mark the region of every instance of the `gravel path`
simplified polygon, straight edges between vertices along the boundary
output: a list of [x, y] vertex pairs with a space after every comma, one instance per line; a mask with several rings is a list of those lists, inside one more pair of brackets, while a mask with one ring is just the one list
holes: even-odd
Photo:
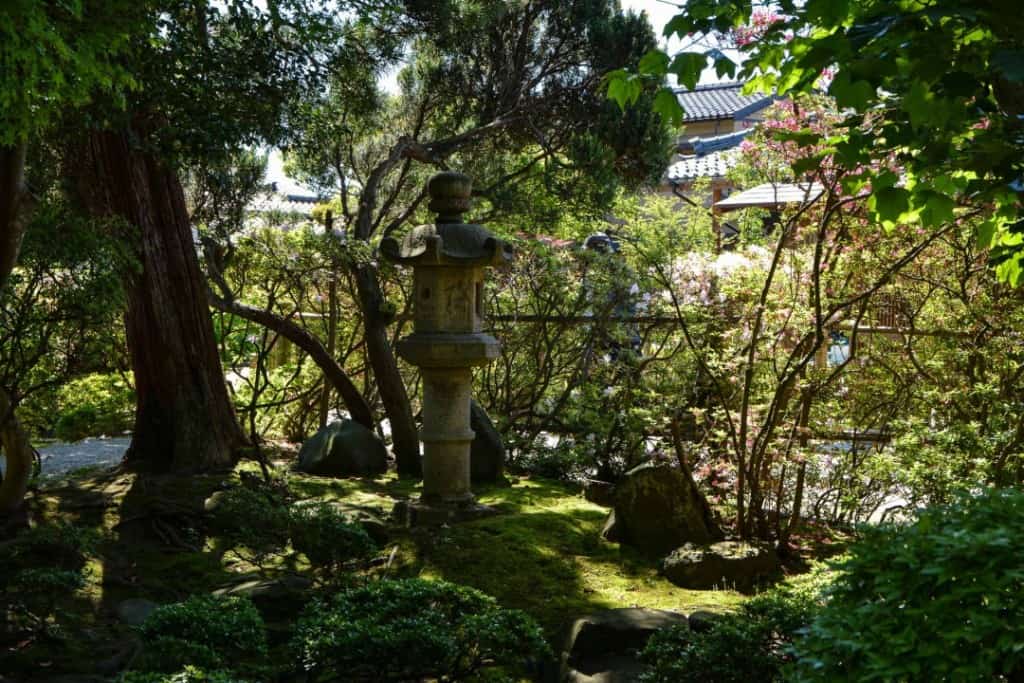
[[81, 467], [98, 465], [103, 466], [115, 465], [121, 460], [131, 441], [131, 437], [116, 437], [112, 438], [98, 437], [71, 443], [56, 443], [38, 449], [41, 455], [42, 469], [41, 478], [56, 477]]

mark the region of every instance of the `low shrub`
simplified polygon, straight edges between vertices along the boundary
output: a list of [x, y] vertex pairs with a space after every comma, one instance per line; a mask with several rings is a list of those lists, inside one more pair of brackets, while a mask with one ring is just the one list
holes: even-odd
[[54, 524], [39, 525], [19, 535], [8, 549], [3, 565], [6, 570], [25, 569], [44, 565], [51, 568], [73, 570], [83, 567], [89, 555], [95, 552], [100, 537], [94, 530], [62, 522]]
[[279, 551], [287, 545], [291, 526], [291, 513], [286, 501], [268, 491], [243, 485], [221, 492], [213, 513], [212, 525], [214, 532], [233, 545], [246, 547], [252, 555], [251, 560], [258, 562], [269, 554]]
[[147, 639], [144, 647], [134, 665], [143, 672], [166, 674], [177, 671], [184, 665], [202, 668], [216, 667], [221, 663], [217, 653], [207, 645], [180, 638], [168, 636], [157, 636]]
[[262, 618], [251, 601], [245, 598], [231, 597], [220, 598], [208, 595], [196, 595], [183, 602], [159, 607], [150, 614], [139, 628], [144, 647], [136, 668], [144, 671], [175, 672], [187, 665], [208, 669], [216, 669], [225, 665], [242, 667], [257, 664], [266, 656], [268, 647], [265, 628]]
[[685, 625], [671, 627], [653, 634], [640, 657], [648, 669], [640, 677], [644, 683], [736, 683], [752, 681], [772, 681], [778, 676], [779, 660], [771, 650], [771, 632], [763, 622], [746, 620], [736, 616], [726, 616], [718, 620], [707, 632], [693, 632]]
[[349, 522], [344, 515], [327, 502], [293, 508], [291, 519], [291, 536], [293, 548], [306, 555], [311, 564], [331, 570], [335, 570], [350, 562], [364, 560], [372, 555], [376, 550], [376, 546], [363, 527], [356, 523]]
[[229, 671], [219, 670], [206, 670], [193, 666], [187, 666], [181, 670], [171, 674], [155, 672], [129, 672], [122, 678], [122, 683], [250, 683], [247, 680], [239, 677]]
[[58, 412], [55, 423], [55, 435], [61, 441], [75, 441], [91, 436], [120, 434], [131, 429], [133, 425], [135, 397], [133, 388], [118, 374], [107, 374], [95, 373], [72, 380], [61, 387], [57, 397]]
[[11, 626], [30, 631], [52, 631], [51, 616], [57, 616], [61, 605], [66, 603], [69, 596], [85, 584], [88, 556], [94, 552], [98, 539], [97, 534], [91, 530], [64, 523], [35, 527], [17, 537], [6, 550], [0, 565], [0, 591], [7, 608]]
[[905, 680], [1024, 680], [1024, 553], [1020, 552], [1024, 529], [1024, 492], [1009, 490], [986, 490], [975, 496], [962, 495], [952, 504], [922, 511], [912, 525], [864, 529], [862, 539], [854, 544], [828, 597], [827, 605], [813, 620], [805, 636], [796, 641], [792, 679], [804, 681]]
[[752, 598], [736, 613], [722, 615], [712, 622], [708, 631], [696, 632], [683, 625], [659, 631], [652, 636], [640, 657], [648, 668], [640, 679], [645, 683], [738, 683], [752, 681], [772, 681], [780, 678], [785, 665], [790, 658], [789, 649], [792, 642], [813, 618], [821, 606], [823, 593], [831, 579], [831, 574], [825, 566], [818, 566], [809, 574], [794, 578]]
[[565, 439], [553, 447], [538, 440], [529, 445], [521, 447], [519, 457], [512, 463], [516, 471], [525, 472], [538, 477], [568, 482], [576, 482], [588, 475], [590, 459], [585, 448], [572, 439]]
[[488, 680], [519, 680], [516, 676], [527, 675], [528, 661], [535, 660], [548, 652], [540, 627], [524, 613], [501, 608], [493, 598], [473, 589], [445, 582], [409, 579], [377, 581], [366, 586], [340, 592], [327, 601], [315, 603], [306, 609], [298, 623], [293, 647], [298, 664], [306, 673], [331, 680], [370, 681], [394, 681], [439, 678], [458, 680], [487, 670]]

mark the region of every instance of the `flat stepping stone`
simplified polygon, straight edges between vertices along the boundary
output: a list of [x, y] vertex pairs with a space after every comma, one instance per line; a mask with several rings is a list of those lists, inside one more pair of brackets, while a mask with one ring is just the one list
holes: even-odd
[[637, 657], [653, 633], [667, 627], [688, 624], [687, 615], [665, 610], [637, 608], [621, 608], [600, 611], [575, 620], [570, 627], [561, 652], [559, 680], [593, 683], [616, 683], [636, 680], [642, 668]]

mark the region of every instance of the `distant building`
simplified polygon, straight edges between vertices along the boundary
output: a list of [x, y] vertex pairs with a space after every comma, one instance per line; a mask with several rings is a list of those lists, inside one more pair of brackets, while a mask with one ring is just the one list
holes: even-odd
[[701, 85], [692, 90], [680, 89], [676, 90], [677, 98], [684, 110], [684, 135], [693, 138], [713, 137], [736, 132], [751, 128], [763, 118], [764, 110], [776, 100], [775, 96], [758, 93], [750, 94], [742, 94], [742, 89], [745, 84], [739, 81], [715, 84]]
[[[699, 204], [709, 209], [729, 194], [733, 188], [726, 175], [738, 163], [738, 146], [762, 119], [768, 107], [779, 98], [773, 95], [741, 93], [745, 84], [740, 81], [696, 86], [693, 90], [677, 89], [676, 95], [683, 110], [683, 130], [677, 142], [675, 154], [663, 177], [660, 192], [693, 204]], [[719, 223], [716, 218], [714, 223], [720, 239], [730, 240], [738, 230], [727, 222]], [[709, 180], [710, 192], [706, 195], [693, 197], [693, 187], [696, 181]]]
[[313, 208], [323, 200], [313, 193], [287, 192], [280, 190], [277, 182], [270, 182], [265, 190], [260, 192], [248, 205], [247, 210], [257, 214], [280, 214], [286, 216], [296, 216], [308, 219], [312, 216]]
[[255, 196], [246, 208], [248, 214], [253, 224], [260, 224], [261, 219], [269, 219], [278, 227], [286, 230], [312, 220], [313, 209], [319, 203], [323, 202], [324, 198], [310, 188], [299, 183], [285, 173], [283, 156], [279, 150], [273, 149], [268, 152], [266, 170], [264, 180], [266, 184], [264, 189]]
[[683, 132], [678, 141], [675, 155], [664, 177], [663, 191], [677, 195], [687, 192], [697, 179], [709, 179], [717, 199], [729, 187], [724, 175], [736, 164], [736, 148], [759, 121], [763, 119], [765, 111], [777, 98], [772, 95], [741, 93], [744, 85], [741, 81], [697, 86], [694, 90], [678, 89], [676, 95], [683, 110]]

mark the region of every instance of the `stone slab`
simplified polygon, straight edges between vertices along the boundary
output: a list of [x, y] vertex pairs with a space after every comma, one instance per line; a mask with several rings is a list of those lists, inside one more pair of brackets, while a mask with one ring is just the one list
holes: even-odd
[[490, 517], [500, 513], [494, 508], [474, 502], [460, 505], [431, 504], [416, 500], [398, 502], [393, 509], [392, 516], [395, 521], [405, 527], [435, 527], [472, 521]]

